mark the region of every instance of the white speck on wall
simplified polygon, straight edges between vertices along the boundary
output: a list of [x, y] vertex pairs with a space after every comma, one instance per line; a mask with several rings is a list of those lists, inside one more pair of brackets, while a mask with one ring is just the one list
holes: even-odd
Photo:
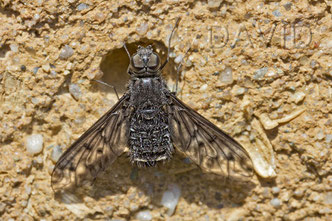
[[141, 211], [139, 211], [136, 215], [136, 219], [140, 220], [141, 221], [148, 221], [152, 220], [152, 216], [150, 212], [151, 211], [145, 210]]
[[62, 150], [60, 146], [58, 145], [56, 145], [52, 150], [51, 154], [51, 158], [53, 162], [57, 162], [60, 157], [62, 153]]
[[37, 154], [41, 152], [43, 148], [43, 136], [40, 134], [32, 134], [26, 138], [26, 144], [27, 152], [31, 154]]
[[181, 190], [179, 186], [176, 184], [170, 184], [167, 191], [164, 192], [162, 197], [161, 204], [162, 205], [167, 208], [168, 208], [167, 215], [171, 216], [174, 212], [179, 199], [181, 194]]

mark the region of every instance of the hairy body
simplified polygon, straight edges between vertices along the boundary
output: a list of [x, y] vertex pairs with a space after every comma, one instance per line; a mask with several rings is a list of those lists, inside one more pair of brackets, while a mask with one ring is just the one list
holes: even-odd
[[130, 127], [128, 144], [130, 149], [130, 158], [132, 162], [135, 162], [139, 165], [154, 166], [157, 161], [170, 159], [174, 149], [171, 141], [168, 115], [166, 107], [168, 103], [167, 94], [171, 94], [170, 93], [161, 77], [157, 76], [156, 77], [138, 78], [130, 81], [129, 87], [129, 91], [131, 91], [130, 102], [130, 107], [133, 111], [130, 117]]
[[136, 53], [131, 57], [128, 72], [131, 77], [127, 91], [111, 109], [106, 113], [77, 140], [67, 150], [60, 158], [56, 164], [52, 176], [52, 189], [60, 189], [78, 186], [86, 180], [95, 179], [99, 172], [103, 170], [117, 159], [117, 157], [125, 153], [129, 154], [131, 162], [140, 166], [155, 166], [158, 162], [169, 160], [177, 149], [202, 168], [213, 171], [219, 170], [224, 174], [229, 172], [231, 162], [236, 162], [246, 172], [251, 171], [251, 161], [245, 149], [231, 137], [181, 101], [168, 89], [161, 76], [161, 71], [166, 63], [160, 65], [160, 58], [153, 50], [151, 46], [147, 47], [139, 47]]

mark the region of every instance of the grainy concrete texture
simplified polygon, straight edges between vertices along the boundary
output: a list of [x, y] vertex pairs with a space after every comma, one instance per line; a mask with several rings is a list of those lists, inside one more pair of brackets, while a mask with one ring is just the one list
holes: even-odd
[[[284, 1], [234, 1], [210, 0], [206, 1], [152, 0], [135, 1], [23, 0], [1, 0], [0, 5], [0, 210], [0, 220], [219, 220], [332, 220], [332, 166], [331, 153], [332, 131], [332, 28], [331, 1], [308, 1], [304, 0]], [[98, 79], [115, 86], [122, 95], [129, 77], [126, 72], [128, 65], [128, 57], [122, 46], [125, 41], [131, 53], [135, 52], [138, 44], [145, 45], [151, 44], [165, 60], [170, 33], [179, 15], [181, 20], [172, 40], [171, 60], [163, 74], [170, 88], [174, 88], [177, 67], [187, 49], [192, 48], [182, 60], [178, 97], [194, 109], [230, 134], [246, 148], [254, 163], [256, 173], [248, 179], [235, 179], [202, 170], [177, 153], [172, 160], [155, 168], [137, 168], [130, 163], [127, 157], [122, 157], [99, 175], [92, 186], [77, 188], [76, 192], [59, 196], [52, 191], [50, 177], [58, 155], [69, 146], [117, 101], [113, 90], [92, 80]], [[177, 185], [181, 190], [179, 201], [173, 214], [169, 216], [166, 208], [160, 204], [163, 193], [172, 185]], [[37, 149], [34, 155], [27, 147], [27, 140], [33, 134], [43, 140], [42, 149]]]

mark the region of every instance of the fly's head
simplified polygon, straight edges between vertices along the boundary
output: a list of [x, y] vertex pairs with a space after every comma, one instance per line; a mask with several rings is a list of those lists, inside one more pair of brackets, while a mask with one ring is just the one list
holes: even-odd
[[130, 64], [128, 69], [128, 73], [131, 75], [135, 77], [150, 77], [159, 75], [160, 66], [160, 58], [158, 54], [154, 52], [151, 45], [150, 45], [146, 47], [139, 46], [137, 51], [130, 59]]

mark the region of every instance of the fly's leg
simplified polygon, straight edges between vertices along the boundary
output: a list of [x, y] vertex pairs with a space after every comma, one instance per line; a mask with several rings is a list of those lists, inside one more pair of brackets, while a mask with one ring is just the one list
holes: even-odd
[[119, 95], [118, 94], [115, 86], [109, 84], [99, 80], [92, 80], [98, 83], [102, 84], [109, 87], [113, 89], [119, 101]]

